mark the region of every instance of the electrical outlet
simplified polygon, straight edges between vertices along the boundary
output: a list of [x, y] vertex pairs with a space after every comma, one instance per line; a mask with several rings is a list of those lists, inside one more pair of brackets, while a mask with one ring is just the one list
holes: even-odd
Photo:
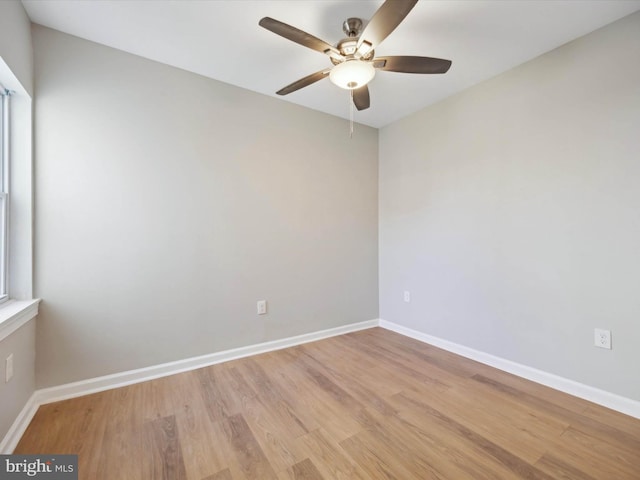
[[410, 303], [411, 299], [411, 295], [409, 291], [405, 291], [404, 290], [403, 295], [404, 302], [409, 303]]
[[5, 383], [9, 382], [13, 376], [14, 371], [13, 370], [13, 354], [11, 354], [6, 358], [5, 367]]
[[611, 349], [611, 333], [609, 330], [597, 329], [597, 327], [594, 331], [594, 343], [596, 347], [607, 349]]
[[267, 301], [265, 300], [261, 300], [257, 302], [257, 314], [259, 315], [263, 315], [267, 313]]

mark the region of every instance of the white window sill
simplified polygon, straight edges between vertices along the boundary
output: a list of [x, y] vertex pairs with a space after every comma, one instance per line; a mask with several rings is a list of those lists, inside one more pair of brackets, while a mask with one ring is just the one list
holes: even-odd
[[32, 300], [10, 300], [0, 305], [0, 342], [37, 315], [38, 311], [38, 305], [41, 299], [34, 299]]

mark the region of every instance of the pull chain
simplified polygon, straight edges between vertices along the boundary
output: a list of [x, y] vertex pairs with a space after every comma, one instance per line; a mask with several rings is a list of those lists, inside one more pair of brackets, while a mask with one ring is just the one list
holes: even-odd
[[354, 110], [353, 93], [353, 89], [351, 89], [350, 92], [349, 104], [350, 118], [350, 130], [349, 135], [350, 139], [352, 139], [354, 130], [353, 124], [354, 120]]

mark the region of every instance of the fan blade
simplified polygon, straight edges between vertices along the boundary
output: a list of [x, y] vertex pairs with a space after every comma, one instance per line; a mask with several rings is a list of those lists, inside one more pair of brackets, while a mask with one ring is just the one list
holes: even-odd
[[339, 51], [334, 47], [326, 42], [314, 36], [294, 27], [269, 17], [264, 17], [259, 21], [259, 25], [270, 31], [294, 42], [309, 48], [334, 57], [340, 60], [343, 58]]
[[358, 39], [357, 50], [363, 55], [376, 48], [402, 21], [416, 4], [418, 0], [387, 0], [376, 12], [371, 19]]
[[370, 104], [370, 97], [369, 90], [367, 85], [364, 86], [357, 89], [353, 90], [353, 100], [354, 104], [359, 111], [369, 108]]
[[372, 60], [374, 67], [380, 70], [387, 71], [407, 73], [432, 74], [437, 74], [446, 73], [449, 69], [452, 63], [450, 60], [426, 57], [414, 56], [390, 56], [386, 57], [377, 57]]
[[279, 95], [286, 95], [293, 92], [310, 85], [328, 76], [330, 70], [321, 70], [323, 71], [316, 72], [303, 78], [296, 81], [276, 92]]

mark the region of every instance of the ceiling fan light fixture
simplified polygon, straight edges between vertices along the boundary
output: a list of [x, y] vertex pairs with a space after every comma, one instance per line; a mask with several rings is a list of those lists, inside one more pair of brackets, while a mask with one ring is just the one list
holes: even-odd
[[352, 90], [362, 87], [369, 83], [375, 76], [375, 67], [369, 62], [358, 60], [349, 60], [335, 66], [331, 69], [329, 77], [332, 83], [343, 89]]

